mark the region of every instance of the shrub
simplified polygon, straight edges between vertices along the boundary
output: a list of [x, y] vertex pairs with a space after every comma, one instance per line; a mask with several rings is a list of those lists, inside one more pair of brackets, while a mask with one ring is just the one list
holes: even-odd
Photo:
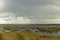
[[18, 33], [16, 36], [16, 40], [24, 40], [25, 39], [24, 36], [23, 36]]
[[3, 40], [2, 34], [0, 34], [0, 40]]

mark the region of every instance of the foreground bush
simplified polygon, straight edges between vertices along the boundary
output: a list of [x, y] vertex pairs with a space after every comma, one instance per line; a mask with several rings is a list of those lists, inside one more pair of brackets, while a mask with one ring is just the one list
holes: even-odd
[[16, 40], [24, 40], [25, 39], [24, 36], [23, 36], [18, 33], [16, 36]]
[[3, 40], [2, 34], [0, 34], [0, 40]]

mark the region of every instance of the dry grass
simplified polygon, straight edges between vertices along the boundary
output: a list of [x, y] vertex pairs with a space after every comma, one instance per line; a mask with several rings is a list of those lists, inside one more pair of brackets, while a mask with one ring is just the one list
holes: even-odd
[[[4, 40], [56, 40], [60, 40], [60, 37], [56, 36], [54, 36], [42, 35], [29, 32], [8, 32], [10, 33], [7, 32], [5, 33], [1, 33], [3, 37]], [[19, 38], [20, 36], [20, 39]]]

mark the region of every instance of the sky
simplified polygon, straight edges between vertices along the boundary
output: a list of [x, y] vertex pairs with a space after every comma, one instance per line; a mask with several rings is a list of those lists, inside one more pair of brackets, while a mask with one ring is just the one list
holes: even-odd
[[[60, 0], [0, 0], [0, 24], [4, 24], [8, 23], [6, 24], [10, 23], [13, 24], [11, 23], [15, 24], [13, 23], [20, 24], [27, 24], [31, 23], [35, 24], [33, 23], [38, 24], [60, 24]], [[8, 21], [7, 22], [7, 20], [8, 20]], [[20, 22], [17, 22], [18, 21]]]

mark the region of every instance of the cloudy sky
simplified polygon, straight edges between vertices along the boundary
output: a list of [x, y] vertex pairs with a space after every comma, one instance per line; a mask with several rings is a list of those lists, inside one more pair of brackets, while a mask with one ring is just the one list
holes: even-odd
[[[29, 19], [29, 22], [28, 23], [34, 22], [33, 23], [45, 24], [46, 23], [46, 24], [52, 24], [53, 23], [54, 24], [54, 23], [60, 23], [60, 0], [0, 0], [0, 18], [4, 17], [5, 18], [13, 14], [13, 16], [17, 17], [18, 20], [18, 17], [22, 17], [23, 21], [25, 20], [24, 17], [27, 17], [27, 19]], [[6, 23], [7, 21], [5, 19], [1, 19], [3, 21], [3, 23]], [[27, 23], [27, 21], [23, 22], [23, 23]], [[20, 24], [22, 22], [20, 19]], [[30, 20], [33, 19], [33, 20]], [[16, 19], [16, 18], [15, 19]], [[2, 23], [2, 22], [1, 23]]]

